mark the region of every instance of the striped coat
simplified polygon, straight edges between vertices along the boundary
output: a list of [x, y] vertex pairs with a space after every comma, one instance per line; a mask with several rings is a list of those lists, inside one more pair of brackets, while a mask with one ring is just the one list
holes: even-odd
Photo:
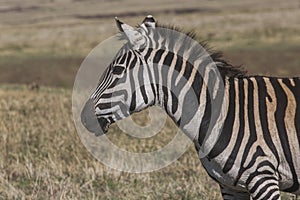
[[[183, 37], [177, 34], [178, 30], [172, 28], [171, 31], [160, 30], [152, 16], [148, 16], [137, 29], [132, 27], [117, 20], [117, 26], [128, 41], [118, 53], [94, 92], [82, 111], [82, 122], [88, 130], [97, 134], [102, 134], [108, 130], [109, 125], [128, 116], [133, 113], [154, 105], [160, 105], [181, 129], [193, 140], [203, 166], [211, 177], [218, 182], [224, 199], [280, 199], [280, 191], [284, 191], [299, 194], [300, 190], [300, 138], [300, 83], [300, 79], [281, 78], [257, 76], [246, 76], [244, 72], [223, 60], [220, 54], [209, 51], [202, 43], [203, 49], [189, 40], [195, 36], [189, 33]], [[96, 129], [92, 122], [95, 113], [102, 130]]]

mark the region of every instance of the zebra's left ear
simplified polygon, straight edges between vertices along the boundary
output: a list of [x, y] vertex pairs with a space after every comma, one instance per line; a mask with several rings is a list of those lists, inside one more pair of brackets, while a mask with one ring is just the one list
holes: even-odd
[[152, 15], [149, 15], [143, 20], [142, 25], [143, 23], [146, 27], [155, 28], [156, 27], [156, 23]]
[[147, 34], [149, 32], [148, 28], [154, 28], [156, 27], [156, 23], [152, 15], [148, 15], [143, 21], [141, 25], [140, 24], [141, 29], [142, 27]]
[[115, 19], [116, 21], [117, 26], [122, 33], [123, 31], [129, 41], [130, 44], [132, 45], [133, 49], [137, 49], [141, 48], [145, 45], [146, 41], [145, 37], [138, 31], [136, 30], [132, 27], [131, 26], [126, 24], [122, 22], [116, 17]]

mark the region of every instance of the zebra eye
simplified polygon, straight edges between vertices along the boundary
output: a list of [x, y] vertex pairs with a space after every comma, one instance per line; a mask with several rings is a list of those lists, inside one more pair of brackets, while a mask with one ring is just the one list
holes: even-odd
[[125, 68], [125, 66], [119, 65], [115, 65], [113, 68], [112, 73], [118, 75], [122, 74]]

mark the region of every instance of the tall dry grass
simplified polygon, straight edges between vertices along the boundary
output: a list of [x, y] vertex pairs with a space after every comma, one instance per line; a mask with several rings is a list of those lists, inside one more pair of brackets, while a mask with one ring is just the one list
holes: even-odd
[[[82, 145], [73, 125], [71, 109], [70, 91], [56, 89], [42, 88], [38, 91], [31, 91], [25, 86], [1, 86], [0, 91], [0, 113], [1, 117], [0, 128], [1, 133], [0, 140], [0, 147], [2, 151], [0, 155], [0, 199], [130, 199], [219, 199], [220, 195], [217, 186], [205, 173], [194, 149], [190, 148], [180, 159], [170, 166], [155, 172], [143, 174], [130, 174], [109, 169], [91, 156]], [[118, 145], [117, 140], [122, 138], [122, 147], [130, 146], [131, 150], [151, 149], [156, 141], [149, 141], [148, 145], [141, 147], [140, 142], [131, 140], [120, 131], [117, 127], [113, 125], [109, 138]], [[162, 136], [157, 136], [156, 140], [163, 140]], [[173, 130], [173, 124], [168, 124], [169, 128]], [[145, 123], [140, 121], [136, 123]]]

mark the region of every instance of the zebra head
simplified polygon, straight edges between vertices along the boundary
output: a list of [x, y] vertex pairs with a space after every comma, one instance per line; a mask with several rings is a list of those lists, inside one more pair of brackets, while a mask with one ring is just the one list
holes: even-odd
[[149, 32], [157, 26], [152, 16], [148, 15], [144, 20], [142, 24], [137, 28], [134, 28], [122, 22], [116, 18], [116, 23], [118, 28], [128, 41], [119, 51], [112, 62], [106, 70], [94, 92], [92, 94], [82, 110], [81, 117], [82, 124], [91, 132], [100, 135], [107, 132], [110, 124], [125, 118], [134, 112], [138, 112], [155, 103], [153, 89], [151, 85], [146, 83], [151, 83], [148, 71], [147, 63], [145, 60], [145, 53], [149, 40]]

